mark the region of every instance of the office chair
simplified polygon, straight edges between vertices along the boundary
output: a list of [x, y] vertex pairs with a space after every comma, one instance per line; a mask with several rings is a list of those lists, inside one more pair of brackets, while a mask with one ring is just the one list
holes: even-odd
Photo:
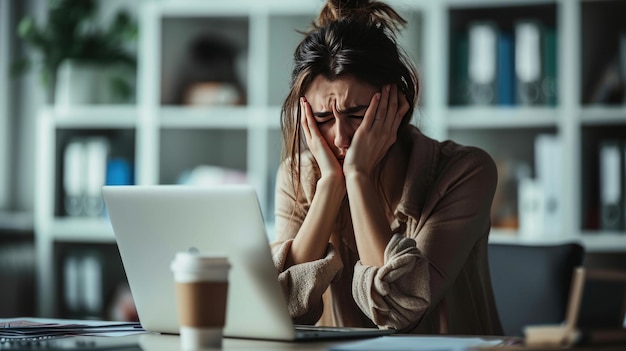
[[584, 249], [580, 244], [571, 242], [567, 243], [548, 245], [534, 245], [489, 243], [489, 260], [492, 282], [497, 308], [505, 335], [510, 336], [523, 336], [524, 327], [528, 325], [547, 324], [558, 324], [564, 321], [574, 267], [582, 265], [584, 254]]

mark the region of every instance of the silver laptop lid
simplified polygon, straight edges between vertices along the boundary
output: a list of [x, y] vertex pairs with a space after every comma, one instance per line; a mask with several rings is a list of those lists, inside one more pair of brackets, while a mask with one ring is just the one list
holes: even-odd
[[174, 185], [152, 186], [103, 186], [103, 195], [131, 290], [142, 326], [149, 331], [169, 333], [178, 333], [179, 326], [175, 301], [175, 287], [169, 265], [176, 252], [195, 247], [202, 251], [226, 253], [232, 266], [229, 279], [228, 305], [225, 336], [235, 337], [292, 340], [295, 336], [293, 325], [287, 311], [283, 294], [277, 280], [277, 273], [273, 263], [260, 208], [255, 190], [250, 185], [221, 185], [217, 187], [198, 187]]

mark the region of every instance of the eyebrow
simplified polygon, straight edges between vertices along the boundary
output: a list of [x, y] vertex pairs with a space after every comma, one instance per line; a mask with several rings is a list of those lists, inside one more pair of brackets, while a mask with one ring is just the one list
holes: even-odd
[[[358, 112], [370, 106], [368, 105], [358, 105], [356, 106], [347, 108], [344, 110], [339, 110], [338, 108], [337, 112], [341, 114], [349, 114], [353, 113]], [[332, 112], [328, 111], [321, 111], [319, 112], [313, 112], [314, 117], [326, 117], [332, 114]]]

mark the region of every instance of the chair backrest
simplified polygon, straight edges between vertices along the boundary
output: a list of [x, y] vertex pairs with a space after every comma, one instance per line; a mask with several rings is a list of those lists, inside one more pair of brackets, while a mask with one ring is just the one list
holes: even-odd
[[547, 324], [558, 324], [565, 320], [566, 309], [574, 268], [582, 265], [584, 254], [584, 249], [579, 243], [570, 242], [550, 245], [534, 245], [489, 243], [489, 260], [493, 289], [500, 318], [505, 335], [510, 336], [522, 336], [524, 327], [528, 325]]

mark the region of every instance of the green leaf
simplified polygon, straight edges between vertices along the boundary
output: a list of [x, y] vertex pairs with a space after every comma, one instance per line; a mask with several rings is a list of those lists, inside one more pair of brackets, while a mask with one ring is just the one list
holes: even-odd
[[18, 25], [18, 35], [22, 38], [27, 40], [31, 37], [35, 30], [35, 23], [32, 17], [28, 16], [21, 19]]

